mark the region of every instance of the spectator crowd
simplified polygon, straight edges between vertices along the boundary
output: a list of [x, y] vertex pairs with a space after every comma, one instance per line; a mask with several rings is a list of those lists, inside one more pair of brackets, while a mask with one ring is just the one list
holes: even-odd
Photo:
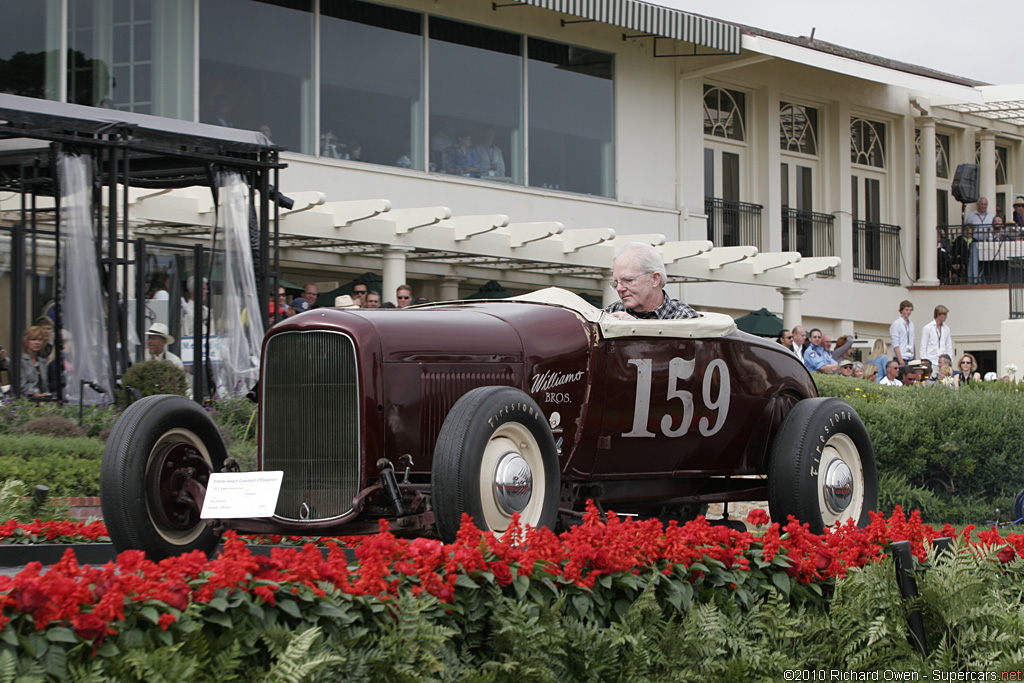
[[795, 326], [792, 330], [784, 329], [778, 336], [777, 342], [802, 360], [809, 372], [872, 380], [884, 386], [923, 385], [941, 384], [958, 388], [975, 381], [993, 381], [999, 378], [991, 371], [983, 378], [979, 370], [977, 359], [970, 353], [961, 353], [953, 364], [954, 353], [950, 329], [946, 322], [950, 310], [941, 305], [935, 307], [932, 321], [925, 325], [919, 338], [914, 324], [910, 317], [914, 309], [912, 302], [905, 300], [899, 303], [899, 315], [889, 327], [889, 344], [883, 339], [876, 339], [865, 363], [847, 357], [853, 345], [853, 335], [843, 335], [833, 343], [829, 335], [814, 327], [808, 332], [803, 326]]

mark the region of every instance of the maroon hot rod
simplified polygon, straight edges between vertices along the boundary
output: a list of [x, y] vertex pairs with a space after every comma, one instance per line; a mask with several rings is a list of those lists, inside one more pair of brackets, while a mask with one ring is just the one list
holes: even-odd
[[132, 404], [119, 420], [105, 448], [101, 482], [104, 519], [116, 548], [143, 548], [152, 558], [215, 546], [222, 531], [326, 536], [374, 532], [384, 517], [394, 532], [453, 538], [465, 512], [482, 528], [502, 532], [517, 511], [524, 523], [557, 527], [577, 520], [588, 498], [617, 512], [682, 520], [700, 513], [708, 503], [768, 499], [774, 520], [793, 515], [817, 530], [850, 519], [865, 524], [877, 498], [877, 474], [870, 438], [855, 411], [841, 399], [819, 398], [812, 378], [797, 357], [777, 344], [740, 332], [731, 317], [710, 313], [691, 320], [619, 321], [564, 290], [548, 289], [512, 299], [431, 304], [407, 309], [314, 309], [273, 326], [264, 339], [259, 386], [259, 470], [284, 472], [273, 517], [205, 520], [200, 515], [211, 474], [232, 469], [220, 433], [205, 410], [181, 396], [152, 396]]

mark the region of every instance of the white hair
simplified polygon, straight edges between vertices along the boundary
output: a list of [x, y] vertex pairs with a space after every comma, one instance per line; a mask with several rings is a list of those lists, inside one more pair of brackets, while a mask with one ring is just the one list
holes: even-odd
[[639, 242], [629, 242], [619, 252], [616, 258], [620, 258], [626, 254], [634, 254], [639, 268], [645, 273], [649, 274], [660, 273], [662, 284], [666, 283], [667, 275], [663, 259], [658, 251], [650, 244]]

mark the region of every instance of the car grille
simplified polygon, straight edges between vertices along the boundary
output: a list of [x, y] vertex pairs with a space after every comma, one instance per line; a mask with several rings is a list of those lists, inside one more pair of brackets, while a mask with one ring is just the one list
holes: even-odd
[[264, 470], [285, 472], [275, 514], [282, 519], [309, 521], [332, 519], [350, 512], [359, 485], [360, 441], [359, 381], [354, 343], [346, 334], [324, 331], [281, 332], [270, 339], [265, 350], [262, 386], [261, 427], [260, 433]]

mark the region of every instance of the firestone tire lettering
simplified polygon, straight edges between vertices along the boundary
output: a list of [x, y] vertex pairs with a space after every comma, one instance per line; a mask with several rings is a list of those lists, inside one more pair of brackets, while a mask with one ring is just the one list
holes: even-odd
[[560, 477], [558, 454], [548, 421], [534, 401], [517, 388], [502, 386], [491, 386], [470, 390], [457, 401], [444, 421], [435, 446], [431, 477], [431, 502], [439, 535], [447, 542], [454, 541], [463, 513], [470, 515], [479, 528], [502, 534], [507, 528], [512, 515], [502, 509], [495, 485], [496, 467], [504, 456], [515, 453], [527, 464], [532, 475], [532, 495], [519, 517], [523, 524], [553, 528], [557, 521]]
[[852, 519], [861, 527], [870, 522], [869, 512], [877, 505], [878, 485], [875, 457], [867, 431], [859, 417], [845, 402], [835, 398], [813, 398], [799, 401], [786, 417], [773, 442], [769, 465], [769, 506], [773, 520], [785, 524], [790, 515], [809, 525], [812, 533], [822, 533], [826, 527]]

